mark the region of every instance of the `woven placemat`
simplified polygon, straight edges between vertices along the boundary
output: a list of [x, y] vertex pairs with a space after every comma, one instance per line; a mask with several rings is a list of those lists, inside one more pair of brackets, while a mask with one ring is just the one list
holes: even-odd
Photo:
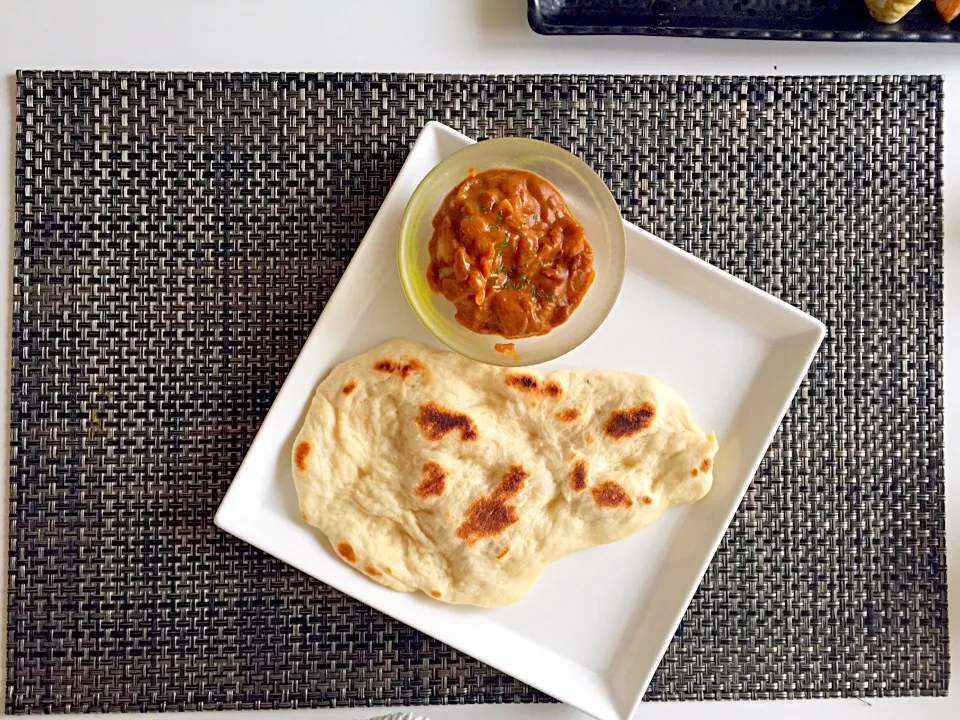
[[17, 712], [543, 701], [545, 696], [279, 563], [213, 527], [213, 514], [281, 383], [426, 120], [440, 120], [474, 137], [519, 134], [547, 139], [579, 154], [606, 179], [628, 219], [826, 321], [830, 333], [647, 693], [647, 699], [816, 697], [946, 693], [948, 677], [942, 434], [941, 81], [937, 78], [683, 78], [555, 76], [264, 75], [22, 72], [18, 88], [7, 712]]

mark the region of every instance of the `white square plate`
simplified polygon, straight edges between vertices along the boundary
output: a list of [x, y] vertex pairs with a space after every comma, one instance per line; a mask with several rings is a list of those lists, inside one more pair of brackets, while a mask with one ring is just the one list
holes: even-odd
[[473, 141], [438, 123], [426, 124], [382, 206], [276, 398], [216, 516], [217, 526], [365, 603], [602, 720], [631, 718], [668, 644], [825, 333], [823, 325], [810, 316], [627, 223], [627, 271], [619, 301], [601, 328], [580, 348], [549, 365], [630, 371], [658, 376], [684, 395], [701, 427], [715, 431], [720, 443], [713, 490], [700, 503], [667, 511], [657, 522], [623, 541], [570, 555], [550, 567], [523, 601], [497, 610], [449, 606], [418, 595], [394, 592], [371, 581], [337, 559], [320, 536], [302, 521], [292, 479], [291, 448], [315, 387], [336, 364], [398, 335], [436, 345], [409, 308], [398, 281], [396, 254], [398, 225], [414, 186], [443, 158]]

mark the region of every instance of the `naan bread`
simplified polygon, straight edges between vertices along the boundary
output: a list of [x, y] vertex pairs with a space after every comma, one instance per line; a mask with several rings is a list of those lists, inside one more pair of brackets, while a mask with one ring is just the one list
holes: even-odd
[[653, 378], [633, 374], [582, 370], [545, 371], [492, 367], [406, 340], [394, 340], [341, 364], [319, 385], [294, 447], [294, 477], [304, 519], [325, 534], [340, 557], [377, 582], [399, 591], [422, 591], [441, 601], [492, 607], [510, 604], [523, 596], [550, 562], [577, 550], [622, 539], [655, 520], [667, 507], [699, 501], [711, 488], [716, 439], [699, 429], [679, 394]]

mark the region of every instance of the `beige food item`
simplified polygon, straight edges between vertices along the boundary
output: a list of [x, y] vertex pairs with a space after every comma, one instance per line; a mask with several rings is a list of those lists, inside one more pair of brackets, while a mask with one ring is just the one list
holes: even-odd
[[681, 396], [654, 378], [624, 373], [582, 370], [543, 371], [490, 366], [406, 340], [394, 340], [337, 366], [317, 389], [293, 450], [294, 476], [304, 519], [325, 534], [339, 557], [377, 582], [399, 591], [421, 591], [441, 601], [495, 607], [521, 599], [549, 563], [576, 550], [622, 539], [655, 520], [667, 507], [699, 501], [711, 488], [716, 439], [698, 428]]
[[937, 9], [947, 23], [951, 22], [960, 16], [960, 0], [935, 0]]
[[878, 21], [890, 24], [897, 22], [918, 4], [921, 0], [865, 0], [867, 6], [872, 16]]

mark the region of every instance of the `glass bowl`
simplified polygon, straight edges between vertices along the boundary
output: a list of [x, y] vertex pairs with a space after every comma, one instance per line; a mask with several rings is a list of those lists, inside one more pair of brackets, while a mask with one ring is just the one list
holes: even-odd
[[[625, 235], [619, 209], [608, 188], [594, 171], [576, 156], [552, 144], [527, 138], [497, 138], [476, 143], [452, 154], [436, 166], [415, 189], [401, 220], [398, 250], [398, 266], [401, 283], [409, 304], [426, 329], [450, 349], [475, 360], [499, 366], [535, 365], [560, 357], [586, 341], [600, 326], [614, 305], [621, 287], [625, 270]], [[445, 195], [468, 176], [471, 167], [478, 171], [497, 168], [512, 168], [530, 171], [548, 180], [560, 192], [573, 216], [579, 221], [594, 252], [594, 280], [578, 307], [565, 322], [544, 335], [512, 340], [471, 331], [455, 321], [455, 305], [441, 295], [430, 292], [425, 273], [430, 262], [428, 246], [433, 230], [432, 221]], [[494, 348], [496, 343], [514, 343], [514, 353], [505, 355]]]

